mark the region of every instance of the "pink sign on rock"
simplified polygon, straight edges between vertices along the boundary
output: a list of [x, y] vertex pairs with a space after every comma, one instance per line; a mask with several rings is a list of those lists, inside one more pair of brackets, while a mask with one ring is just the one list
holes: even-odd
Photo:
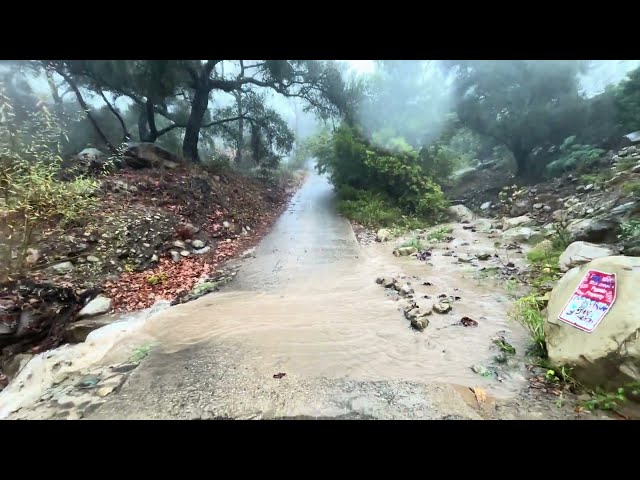
[[586, 332], [593, 332], [596, 327], [601, 321], [611, 308], [616, 298], [616, 278], [615, 274], [589, 270], [585, 275], [558, 317], [560, 320]]

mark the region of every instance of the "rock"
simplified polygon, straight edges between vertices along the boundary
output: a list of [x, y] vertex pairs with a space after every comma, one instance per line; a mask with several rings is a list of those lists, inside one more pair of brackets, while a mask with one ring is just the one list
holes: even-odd
[[536, 222], [532, 218], [527, 215], [522, 215], [522, 216], [511, 218], [503, 218], [502, 230], [506, 231], [510, 229], [518, 227], [527, 226], [534, 224]]
[[476, 254], [476, 258], [483, 261], [487, 260], [492, 257], [492, 253], [485, 252], [483, 253]]
[[590, 191], [594, 188], [594, 184], [588, 184], [584, 186], [584, 191], [586, 192]]
[[229, 229], [231, 225], [230, 224], [228, 221], [223, 221], [223, 227], [228, 229], [228, 227]]
[[69, 261], [67, 261], [52, 266], [53, 270], [57, 273], [60, 274], [65, 274], [71, 272], [74, 268], [73, 264]]
[[150, 260], [152, 262], [158, 262], [159, 260], [158, 256], [155, 254], [153, 254]]
[[411, 319], [411, 326], [415, 329], [419, 331], [423, 331], [429, 324], [429, 319], [424, 316], [420, 316], [422, 317], [418, 317]]
[[545, 212], [549, 212], [553, 209], [548, 205], [544, 205], [543, 207], [543, 211]]
[[108, 316], [103, 316], [94, 318], [81, 320], [66, 325], [64, 333], [64, 339], [70, 343], [79, 343], [84, 342], [89, 334], [93, 331], [111, 324], [116, 321], [116, 317]]
[[399, 293], [402, 296], [406, 296], [414, 293], [414, 289], [408, 284], [405, 284], [400, 288]]
[[503, 242], [513, 242], [520, 243], [529, 242], [534, 242], [542, 240], [544, 236], [536, 229], [528, 227], [516, 227], [503, 232], [502, 237]]
[[130, 142], [125, 145], [125, 149], [123, 153], [123, 160], [127, 166], [135, 169], [148, 168], [163, 168], [172, 169], [178, 167], [182, 162], [181, 158], [153, 143], [145, 142]]
[[619, 157], [623, 157], [627, 156], [630, 152], [626, 149], [624, 149], [620, 151], [619, 150], [618, 155]]
[[182, 248], [181, 249], [185, 248], [185, 242], [180, 240], [177, 240], [173, 242], [173, 245], [178, 248]]
[[533, 209], [536, 210], [541, 210], [544, 206], [545, 205], [541, 203], [537, 203], [533, 205]]
[[383, 277], [380, 277], [376, 278], [376, 283], [378, 284], [382, 284], [384, 282], [384, 278]]
[[448, 302], [440, 302], [433, 305], [433, 310], [438, 313], [443, 314], [447, 313], [452, 310], [452, 305]]
[[99, 295], [92, 300], [83, 308], [82, 308], [78, 314], [78, 318], [88, 317], [106, 313], [110, 311], [112, 303], [111, 299], [103, 295]]
[[490, 233], [492, 229], [492, 223], [490, 220], [484, 219], [479, 219], [472, 222], [471, 225], [473, 229], [480, 233]]
[[448, 213], [454, 220], [459, 222], [464, 221], [471, 221], [473, 218], [473, 213], [466, 206], [462, 205], [455, 205], [448, 208]]
[[100, 262], [100, 259], [98, 257], [89, 255], [91, 256], [87, 256], [86, 258], [88, 262], [96, 263]]
[[185, 257], [186, 257], [190, 256], [190, 252], [186, 250], [183, 250], [179, 252], [180, 256]]
[[392, 278], [384, 278], [381, 283], [381, 285], [385, 288], [393, 288], [395, 283], [396, 283], [396, 280]]
[[621, 205], [617, 206], [610, 210], [609, 215], [613, 217], [621, 217], [632, 210], [637, 206], [637, 201], [632, 201]]
[[170, 251], [171, 258], [173, 262], [177, 262], [176, 263], [181, 261], [181, 258], [180, 253], [174, 250]]
[[516, 217], [526, 214], [529, 210], [530, 203], [528, 199], [520, 199], [515, 201], [512, 205], [510, 212], [511, 216]]
[[210, 246], [206, 246], [206, 247], [196, 250], [193, 251], [194, 254], [201, 255], [207, 253], [211, 250], [211, 248]]
[[477, 257], [469, 255], [465, 254], [462, 254], [458, 256], [458, 262], [461, 263], [470, 263]]
[[24, 353], [20, 353], [15, 355], [11, 357], [6, 361], [4, 363], [1, 370], [8, 376], [13, 379], [18, 374], [34, 356], [33, 354]]
[[414, 247], [400, 247], [395, 250], [394, 250], [393, 254], [396, 256], [409, 256], [417, 252], [417, 249]]
[[489, 200], [488, 202], [483, 203], [480, 208], [484, 211], [489, 210], [491, 208], [492, 204]]
[[587, 241], [596, 242], [601, 241], [609, 237], [615, 237], [615, 233], [616, 223], [609, 220], [587, 218], [574, 220], [567, 225], [567, 233], [571, 241]]
[[104, 397], [112, 393], [117, 387], [117, 385], [111, 385], [107, 386], [101, 387], [97, 389], [96, 394], [101, 397]]
[[581, 241], [577, 241], [570, 244], [562, 254], [559, 259], [559, 265], [562, 271], [566, 271], [572, 268], [589, 262], [595, 259], [614, 255], [616, 252], [609, 247]]
[[193, 240], [192, 245], [192, 247], [196, 249], [200, 249], [205, 247], [205, 242], [201, 240], [195, 239], [197, 240]]
[[[640, 309], [640, 297], [637, 292], [640, 281], [640, 257], [611, 256], [596, 259], [570, 271], [563, 276], [553, 290], [548, 305], [548, 315], [544, 327], [549, 358], [552, 364], [575, 367], [571, 376], [588, 386], [601, 386], [608, 392], [626, 383], [640, 381], [640, 317], [637, 313]], [[591, 269], [616, 274], [617, 293], [615, 302], [610, 310], [593, 332], [587, 333], [558, 320], [559, 315], [586, 272]]]
[[551, 216], [554, 221], [556, 222], [560, 222], [566, 219], [567, 217], [567, 211], [563, 209], [559, 209], [559, 210], [554, 211]]
[[387, 229], [379, 229], [376, 234], [376, 241], [380, 242], [384, 242], [389, 240], [391, 237], [391, 232]]

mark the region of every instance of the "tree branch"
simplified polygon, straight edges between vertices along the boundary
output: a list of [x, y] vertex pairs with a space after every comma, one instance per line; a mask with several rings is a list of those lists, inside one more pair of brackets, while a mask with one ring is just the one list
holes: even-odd
[[121, 125], [123, 132], [123, 143], [129, 141], [131, 137], [130, 133], [128, 131], [125, 123], [121, 116], [117, 110], [108, 100], [101, 89], [98, 89], [98, 92], [109, 109], [116, 117]]

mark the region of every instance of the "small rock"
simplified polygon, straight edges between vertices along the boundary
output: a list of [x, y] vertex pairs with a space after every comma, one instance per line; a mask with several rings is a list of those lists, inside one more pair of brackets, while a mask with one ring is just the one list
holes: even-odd
[[197, 240], [193, 240], [192, 243], [193, 248], [198, 249], [204, 248], [205, 244], [205, 242], [201, 240], [195, 239]]
[[152, 262], [158, 262], [159, 260], [158, 256], [155, 254], [153, 254], [150, 260]]
[[424, 316], [416, 318], [415, 318], [411, 320], [411, 326], [415, 329], [419, 331], [423, 331], [429, 324], [429, 320]]
[[417, 252], [417, 249], [414, 247], [400, 247], [395, 250], [394, 250], [393, 254], [396, 256], [409, 256]]
[[88, 262], [96, 263], [100, 262], [100, 259], [98, 257], [89, 255], [91, 256], [87, 256], [86, 258]]
[[211, 247], [210, 246], [206, 246], [206, 247], [196, 250], [195, 249], [193, 253], [199, 255], [204, 254], [210, 251], [211, 249]]
[[179, 253], [182, 257], [186, 257], [190, 256], [190, 252], [185, 250], [180, 251]]
[[433, 310], [438, 313], [443, 314], [447, 313], [452, 310], [452, 306], [450, 303], [446, 302], [440, 302], [433, 305]]
[[59, 274], [63, 274], [71, 272], [74, 268], [72, 263], [70, 261], [66, 261], [55, 265], [52, 267], [55, 272]]
[[488, 202], [483, 203], [480, 208], [484, 211], [490, 209], [492, 204], [489, 200]]
[[552, 208], [548, 205], [544, 205], [543, 207], [543, 211], [546, 212], [548, 212], [552, 210]]
[[396, 282], [396, 280], [392, 278], [384, 278], [381, 284], [385, 288], [393, 288]]
[[411, 285], [407, 284], [405, 284], [400, 288], [399, 293], [402, 297], [403, 296], [409, 295], [413, 293], [414, 293], [414, 289], [409, 286]]
[[485, 252], [483, 253], [476, 254], [476, 258], [479, 260], [487, 260], [493, 255], [490, 253]]
[[384, 282], [384, 278], [383, 277], [379, 277], [376, 279], [376, 283], [378, 284], [382, 284]]
[[112, 303], [111, 299], [103, 295], [99, 295], [87, 304], [78, 314], [78, 318], [88, 317], [106, 313], [110, 311]]
[[470, 255], [463, 254], [463, 255], [458, 256], [458, 262], [463, 263], [469, 263], [471, 262], [476, 258]]
[[223, 227], [228, 229], [228, 227], [229, 229], [231, 225], [230, 224], [228, 221], [224, 221], [223, 223]]
[[594, 185], [593, 184], [589, 184], [584, 187], [584, 191], [587, 192], [593, 189], [594, 187]]
[[380, 242], [384, 242], [389, 240], [391, 237], [391, 232], [387, 229], [381, 229], [377, 231], [376, 236], [376, 241]]
[[151, 244], [147, 243], [143, 243], [143, 246], [146, 248], [150, 248], [151, 246]]
[[185, 242], [180, 240], [177, 240], [173, 242], [173, 245], [178, 248], [185, 248]]
[[181, 258], [181, 257], [180, 253], [174, 250], [173, 249], [170, 253], [172, 261], [177, 262], [175, 263], [180, 262]]
[[640, 173], [640, 164], [639, 164], [635, 166], [631, 169], [632, 174], [633, 173]]
[[543, 208], [544, 206], [545, 205], [541, 203], [537, 203], [533, 205], [533, 207], [535, 210], [539, 210]]
[[105, 386], [100, 388], [96, 391], [97, 395], [101, 397], [105, 397], [111, 393], [116, 389], [116, 385], [108, 385], [110, 386]]

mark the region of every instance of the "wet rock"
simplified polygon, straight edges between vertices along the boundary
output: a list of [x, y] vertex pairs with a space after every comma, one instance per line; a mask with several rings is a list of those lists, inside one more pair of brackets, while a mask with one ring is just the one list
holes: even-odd
[[632, 210], [637, 206], [637, 202], [633, 201], [617, 206], [610, 210], [609, 215], [613, 217], [622, 217], [626, 214]]
[[567, 225], [567, 234], [572, 241], [581, 241], [598, 242], [615, 235], [616, 223], [610, 220], [586, 218], [574, 220]]
[[381, 229], [377, 231], [376, 236], [376, 241], [380, 242], [384, 242], [389, 240], [391, 237], [391, 232], [387, 229]]
[[422, 331], [429, 325], [429, 320], [425, 316], [421, 316], [421, 317], [412, 318], [410, 324], [415, 330]]
[[396, 283], [396, 280], [392, 278], [384, 278], [381, 283], [384, 288], [393, 288]]
[[110, 370], [117, 373], [126, 373], [135, 369], [140, 364], [136, 363], [128, 363], [124, 364], [110, 367]]
[[192, 244], [193, 248], [197, 249], [201, 249], [205, 247], [205, 242], [201, 240], [196, 240], [193, 240]]
[[414, 293], [414, 289], [408, 284], [405, 284], [400, 288], [399, 293], [402, 296], [406, 296], [411, 294]]
[[[566, 273], [553, 290], [548, 305], [548, 314], [544, 327], [550, 363], [557, 365], [573, 366], [572, 376], [587, 386], [601, 386], [607, 391], [627, 383], [640, 380], [640, 317], [637, 313], [640, 309], [640, 297], [637, 291], [640, 284], [640, 257], [611, 256], [596, 259]], [[559, 320], [558, 317], [586, 272], [591, 269], [616, 274], [617, 297], [613, 306], [593, 332], [587, 333]]]
[[451, 303], [442, 301], [433, 305], [433, 310], [438, 313], [442, 314], [446, 314], [452, 310], [452, 306]]
[[528, 227], [516, 227], [518, 228], [513, 228], [506, 231], [502, 234], [502, 240], [505, 242], [513, 242], [522, 243], [530, 241], [534, 242], [542, 239], [543, 235], [536, 229]]
[[177, 263], [181, 261], [181, 256], [179, 252], [174, 250], [173, 249], [170, 253], [172, 261]]
[[211, 250], [211, 248], [210, 246], [206, 246], [206, 247], [196, 250], [193, 251], [193, 253], [199, 255], [207, 253]]
[[516, 217], [523, 215], [528, 212], [530, 207], [530, 203], [529, 199], [520, 199], [515, 201], [512, 205], [510, 212], [511, 216]]
[[522, 216], [511, 218], [504, 218], [503, 220], [502, 229], [505, 231], [518, 227], [527, 226], [534, 224], [536, 222], [532, 218], [527, 215], [522, 215]]
[[484, 203], [480, 206], [480, 208], [481, 210], [486, 211], [490, 209], [492, 205], [493, 204], [489, 201]]
[[471, 221], [473, 218], [473, 212], [463, 205], [455, 205], [448, 208], [448, 212], [451, 218], [458, 222], [467, 221]]
[[66, 342], [73, 343], [79, 343], [84, 342], [89, 334], [93, 331], [116, 322], [116, 317], [106, 316], [98, 317], [81, 320], [68, 324], [65, 328], [64, 337]]
[[566, 271], [572, 268], [589, 262], [597, 258], [612, 256], [616, 253], [612, 248], [604, 245], [598, 245], [591, 243], [580, 241], [570, 244], [562, 254], [559, 259], [559, 265], [562, 271]]
[[545, 204], [539, 203], [537, 203], [533, 205], [533, 209], [535, 210], [539, 210], [543, 209], [544, 205]]
[[186, 245], [184, 241], [178, 240], [177, 240], [173, 242], [173, 244], [175, 247], [183, 249]]
[[394, 250], [393, 254], [396, 256], [409, 256], [413, 254], [417, 253], [417, 249], [414, 247], [400, 247], [395, 250]]
[[492, 257], [492, 253], [487, 252], [483, 252], [483, 253], [476, 254], [476, 258], [483, 261], [487, 260]]
[[470, 263], [477, 257], [466, 254], [462, 254], [458, 256], [458, 262], [461, 263]]
[[190, 252], [186, 250], [183, 250], [179, 252], [180, 256], [185, 257], [186, 257], [190, 256]]
[[69, 261], [64, 261], [66, 262], [59, 263], [52, 266], [52, 268], [55, 272], [56, 273], [61, 274], [65, 274], [71, 272], [74, 268], [73, 264]]
[[479, 219], [472, 222], [471, 225], [473, 229], [480, 233], [490, 233], [492, 229], [492, 223], [490, 220], [484, 219]]
[[153, 254], [150, 260], [152, 262], [158, 262], [159, 260], [158, 256], [155, 254]]
[[376, 283], [378, 284], [382, 284], [384, 282], [384, 278], [383, 277], [380, 277], [376, 278]]
[[98, 257], [90, 255], [86, 257], [87, 261], [92, 263], [96, 263], [100, 262], [100, 259]]
[[87, 304], [78, 314], [78, 318], [84, 318], [106, 313], [110, 311], [112, 303], [111, 299], [103, 295], [99, 295]]

